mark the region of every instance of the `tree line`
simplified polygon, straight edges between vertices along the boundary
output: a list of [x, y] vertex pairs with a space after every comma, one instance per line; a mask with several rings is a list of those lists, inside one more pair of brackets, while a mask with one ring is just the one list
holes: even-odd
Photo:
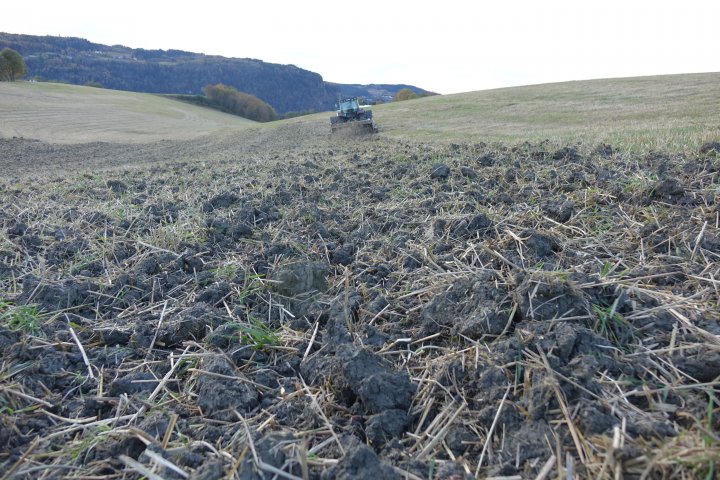
[[394, 102], [401, 101], [411, 100], [413, 99], [420, 98], [428, 96], [436, 95], [435, 93], [429, 92], [417, 93], [409, 88], [403, 88], [397, 92], [393, 99]]
[[214, 104], [222, 110], [252, 120], [260, 122], [268, 122], [276, 119], [277, 115], [275, 111], [269, 104], [250, 94], [238, 91], [236, 88], [222, 84], [208, 85], [204, 88], [205, 96]]

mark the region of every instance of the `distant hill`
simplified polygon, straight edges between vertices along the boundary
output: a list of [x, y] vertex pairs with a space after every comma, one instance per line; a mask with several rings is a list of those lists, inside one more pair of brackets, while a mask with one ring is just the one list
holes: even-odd
[[134, 49], [119, 45], [109, 46], [74, 37], [40, 36], [0, 33], [0, 49], [8, 47], [17, 51], [24, 57], [28, 67], [28, 77], [80, 85], [93, 84], [112, 89], [152, 93], [181, 94], [201, 94], [205, 85], [221, 83], [233, 86], [241, 91], [252, 94], [272, 105], [278, 113], [331, 110], [339, 96], [361, 96], [371, 101], [390, 98], [402, 88], [410, 88], [418, 93], [426, 92], [418, 87], [403, 85], [347, 85], [325, 82], [320, 74], [291, 65], [280, 65], [247, 58], [229, 58], [175, 50], [156, 50]]
[[397, 92], [403, 89], [409, 89], [420, 95], [436, 95], [433, 93], [411, 85], [399, 84], [371, 84], [367, 85], [353, 84], [329, 84], [337, 87], [343, 97], [363, 97], [367, 103], [384, 103], [391, 102]]

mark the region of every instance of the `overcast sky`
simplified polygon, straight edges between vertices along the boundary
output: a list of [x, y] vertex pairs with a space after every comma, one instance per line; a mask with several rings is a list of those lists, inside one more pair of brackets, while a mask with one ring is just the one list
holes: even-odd
[[343, 83], [407, 83], [444, 94], [499, 87], [581, 79], [677, 73], [720, 71], [720, 1], [716, 0], [549, 0], [543, 1], [521, 0], [437, 0], [432, 2], [385, 0], [344, 1], [340, 0], [281, 1], [277, 0], [196, 1], [130, 0], [107, 2], [98, 0], [32, 0], [4, 2], [0, 19], [0, 32], [83, 37], [93, 42], [149, 49], [176, 49], [233, 57], [248, 57], [276, 63], [292, 64], [321, 74], [325, 80]]

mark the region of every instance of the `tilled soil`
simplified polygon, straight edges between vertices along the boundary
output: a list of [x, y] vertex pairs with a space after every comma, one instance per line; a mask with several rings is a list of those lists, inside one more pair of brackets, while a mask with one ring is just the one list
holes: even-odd
[[171, 140], [162, 140], [152, 143], [119, 143], [97, 142], [74, 144], [55, 144], [39, 140], [16, 137], [10, 138], [0, 138], [0, 167], [6, 179], [21, 179], [26, 182], [28, 178], [76, 174], [80, 172], [91, 173], [152, 167], [185, 161], [203, 162], [226, 161], [236, 161], [240, 152], [249, 155], [272, 148], [284, 150], [296, 148], [300, 145], [311, 143], [315, 138], [321, 143], [327, 143], [326, 126], [315, 124], [292, 125], [276, 128], [248, 128], [232, 133], [188, 139], [183, 141]]
[[[720, 452], [717, 396], [720, 373], [720, 230], [720, 144], [692, 152], [662, 152], [633, 156], [616, 154], [610, 146], [419, 144], [388, 140], [381, 136], [329, 137], [323, 130], [293, 125], [234, 138], [139, 146], [53, 146], [20, 139], [0, 139], [0, 152], [8, 175], [0, 184], [0, 353], [0, 461], [5, 478], [195, 478], [449, 479], [472, 478], [713, 478]], [[105, 165], [101, 174], [76, 172]], [[61, 173], [56, 159], [69, 160]]]

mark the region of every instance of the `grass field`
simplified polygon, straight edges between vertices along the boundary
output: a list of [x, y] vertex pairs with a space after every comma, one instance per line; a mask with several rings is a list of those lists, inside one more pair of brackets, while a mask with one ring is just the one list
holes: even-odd
[[704, 142], [720, 137], [720, 73], [582, 81], [499, 89], [420, 99], [410, 102], [381, 106], [376, 109], [378, 118], [388, 135], [417, 139], [502, 141], [512, 143], [547, 139], [562, 143], [580, 142], [594, 144], [605, 142], [622, 149], [627, 148], [635, 150], [695, 148]]
[[60, 84], [18, 82], [14, 83], [0, 82], [0, 138], [21, 137], [55, 143], [115, 142], [124, 143], [143, 143], [161, 140], [183, 140], [245, 128], [255, 124], [253, 122], [212, 110], [198, 107], [153, 95]]
[[[704, 142], [720, 137], [720, 73], [693, 74], [580, 81], [499, 89], [425, 98], [373, 107], [382, 135], [418, 141], [500, 141], [510, 143], [535, 142], [547, 139], [553, 142], [566, 144], [580, 142], [594, 146], [600, 143], [608, 143], [620, 150], [643, 151], [669, 149], [678, 150], [695, 149]], [[326, 115], [316, 115], [312, 119], [323, 120]]]

